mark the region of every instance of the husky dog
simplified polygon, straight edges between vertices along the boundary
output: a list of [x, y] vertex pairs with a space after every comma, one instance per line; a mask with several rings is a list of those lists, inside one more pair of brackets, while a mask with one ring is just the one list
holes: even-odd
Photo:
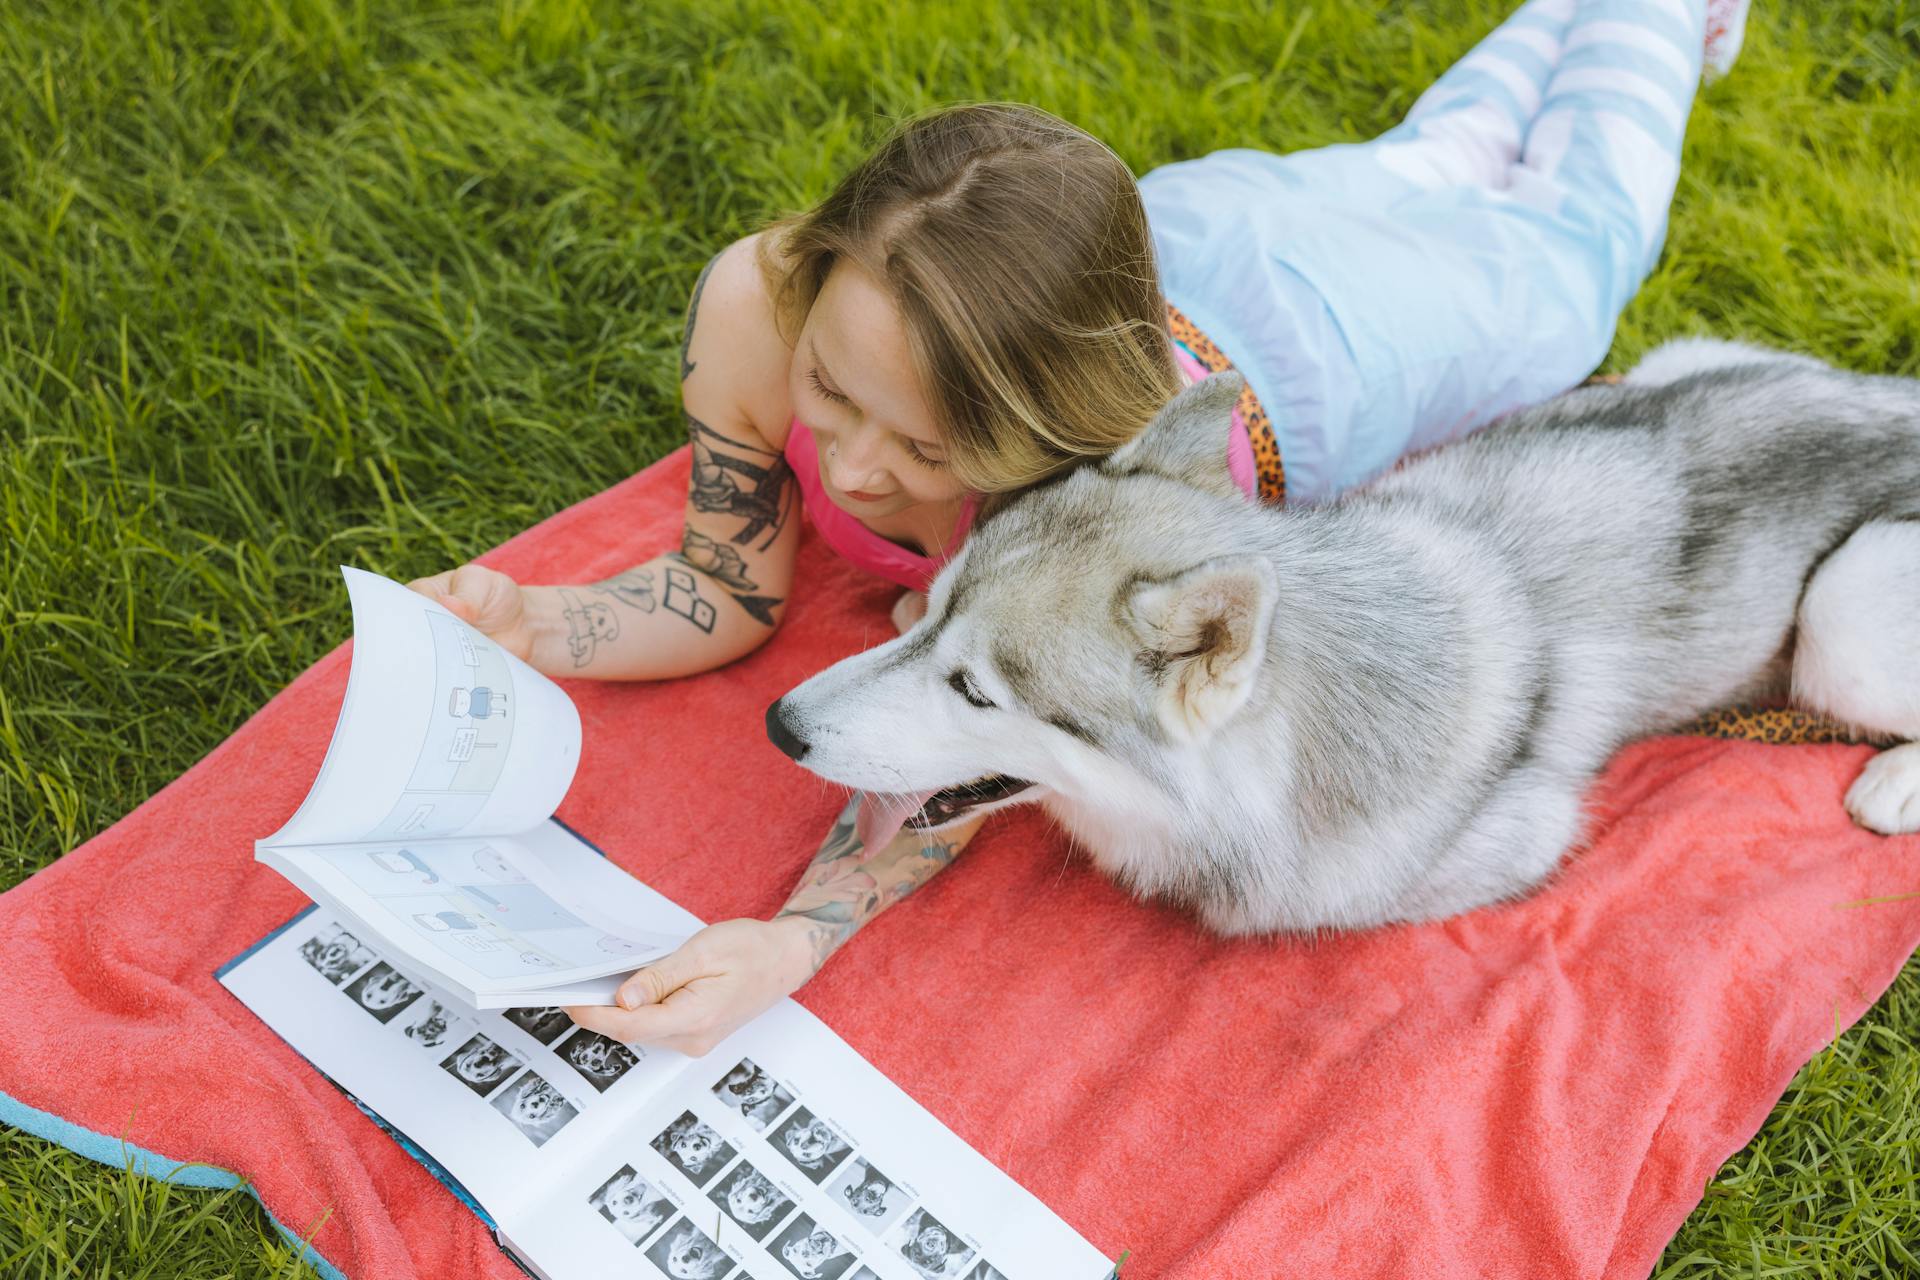
[[1692, 340], [1658, 350], [1619, 386], [1579, 389], [1415, 461], [1326, 507], [1281, 510], [1248, 503], [1228, 475], [1224, 444], [1240, 378], [1221, 373], [1182, 392], [1123, 450], [1015, 497], [983, 520], [933, 586], [926, 618], [900, 638], [830, 667], [773, 704], [767, 718], [774, 743], [821, 777], [864, 791], [859, 835], [875, 850], [905, 823], [932, 830], [990, 809], [1037, 798], [1105, 870], [1136, 892], [1189, 903], [1213, 929], [1239, 933], [1429, 920], [1518, 895], [1539, 884], [1581, 836], [1583, 792], [1620, 745], [1733, 703], [1779, 695], [1901, 744], [1874, 757], [1845, 799], [1859, 824], [1883, 833], [1920, 831], [1920, 720], [1920, 381], [1846, 374], [1804, 357]]

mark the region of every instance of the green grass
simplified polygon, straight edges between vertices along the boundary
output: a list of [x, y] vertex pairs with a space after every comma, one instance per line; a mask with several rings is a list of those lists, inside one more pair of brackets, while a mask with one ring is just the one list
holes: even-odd
[[[0, 24], [0, 883], [11, 885], [114, 821], [198, 758], [346, 631], [333, 564], [347, 560], [402, 577], [451, 563], [628, 474], [677, 442], [674, 351], [685, 290], [710, 252], [764, 217], [818, 198], [889, 116], [958, 97], [1024, 98], [1092, 128], [1138, 168], [1232, 144], [1288, 149], [1369, 136], [1396, 120], [1426, 83], [1500, 16], [1492, 2], [1291, 4], [1254, 16], [1247, 5], [1011, 1], [965, 6], [783, 0], [426, 4], [389, 0], [181, 0], [167, 4], [7, 0]], [[1623, 322], [1610, 364], [1621, 366], [1664, 336], [1696, 329], [1778, 342], [1867, 370], [1920, 375], [1920, 6], [1908, 0], [1825, 0], [1817, 5], [1762, 4], [1739, 68], [1695, 112], [1666, 258]], [[1920, 1112], [1920, 966], [1912, 966], [1868, 1017], [1803, 1072], [1760, 1135], [1719, 1173], [1657, 1272], [1670, 1277], [1891, 1275], [1918, 1271], [1914, 1119]], [[298, 1267], [250, 1198], [171, 1188], [0, 1133], [0, 1275], [287, 1276]]]

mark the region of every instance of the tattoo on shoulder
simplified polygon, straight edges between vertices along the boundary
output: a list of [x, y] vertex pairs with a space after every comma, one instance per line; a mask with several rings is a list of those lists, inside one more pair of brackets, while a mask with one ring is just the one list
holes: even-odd
[[745, 522], [731, 541], [744, 546], [765, 535], [758, 549], [770, 547], [784, 527], [793, 505], [794, 491], [790, 488], [791, 468], [779, 453], [728, 438], [688, 413], [692, 460], [691, 502], [697, 511], [738, 517]]
[[610, 606], [604, 603], [583, 601], [576, 592], [563, 588], [559, 591], [563, 604], [563, 614], [568, 626], [568, 645], [574, 668], [584, 667], [592, 660], [600, 644], [617, 639], [620, 629], [618, 617]]
[[654, 576], [653, 571], [643, 568], [634, 568], [592, 585], [590, 590], [610, 596], [620, 603], [646, 613], [652, 613], [656, 607]]
[[687, 309], [680, 352], [681, 373], [683, 384], [697, 366], [689, 357], [691, 343], [702, 293], [710, 275], [721, 255], [716, 253], [703, 267], [692, 289]]
[[683, 543], [677, 558], [706, 574], [724, 587], [749, 615], [764, 625], [771, 626], [776, 622], [772, 611], [782, 603], [782, 598], [754, 594], [757, 585], [748, 575], [743, 557], [734, 545], [717, 541], [688, 526], [683, 529]]

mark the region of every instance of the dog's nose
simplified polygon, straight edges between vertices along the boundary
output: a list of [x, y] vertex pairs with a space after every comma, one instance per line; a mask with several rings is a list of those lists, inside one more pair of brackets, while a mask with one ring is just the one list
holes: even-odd
[[771, 743], [796, 762], [803, 760], [809, 749], [809, 745], [791, 730], [788, 724], [781, 700], [777, 700], [769, 706], [766, 715], [766, 727]]

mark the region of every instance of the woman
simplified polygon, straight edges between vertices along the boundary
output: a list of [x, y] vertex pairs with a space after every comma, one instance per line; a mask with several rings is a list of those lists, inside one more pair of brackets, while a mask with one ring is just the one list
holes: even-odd
[[[1267, 501], [1321, 502], [1400, 459], [1575, 384], [1604, 358], [1618, 314], [1652, 266], [1664, 237], [1684, 123], [1704, 60], [1723, 70], [1738, 48], [1745, 3], [1697, 0], [1531, 0], [1424, 94], [1401, 125], [1369, 143], [1290, 154], [1235, 149], [1154, 170], [1138, 182], [1098, 140], [1037, 110], [1005, 104], [947, 109], [906, 123], [815, 209], [723, 250], [695, 284], [680, 363], [694, 465], [681, 547], [599, 583], [526, 587], [472, 564], [412, 584], [545, 671], [581, 676], [652, 680], [712, 669], [764, 643], [793, 588], [796, 491], [824, 539], [857, 563], [908, 588], [894, 614], [903, 629], [918, 616], [923, 589], [985, 502], [1121, 446], [1180, 385], [1230, 363], [1248, 377], [1228, 457], [1241, 488]], [[595, 1031], [699, 1054], [807, 979], [859, 926], [951, 862], [972, 827], [862, 848], [857, 802], [834, 827], [786, 907], [771, 921], [722, 921], [627, 981], [615, 1007], [569, 1010]]]

